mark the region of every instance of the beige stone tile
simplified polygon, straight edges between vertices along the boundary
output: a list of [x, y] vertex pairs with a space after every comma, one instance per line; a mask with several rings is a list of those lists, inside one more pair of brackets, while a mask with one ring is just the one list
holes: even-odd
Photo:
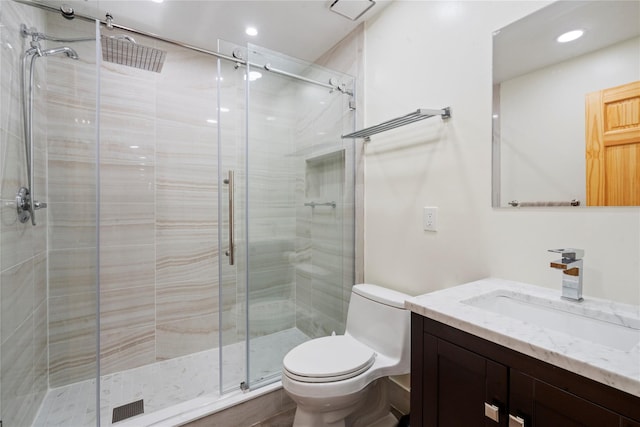
[[125, 289], [151, 285], [155, 284], [155, 248], [151, 243], [146, 245], [118, 246], [101, 246], [100, 251], [100, 288], [102, 292], [120, 289]]
[[49, 200], [58, 202], [89, 203], [96, 200], [96, 166], [95, 162], [68, 160], [60, 160], [53, 158], [49, 158], [48, 166], [49, 174]]
[[208, 229], [196, 227], [189, 228], [179, 227], [171, 228], [163, 227], [158, 229], [156, 252], [156, 282], [159, 287], [166, 286], [174, 286], [180, 283], [195, 283], [217, 285], [218, 280], [217, 261], [217, 239], [214, 240], [217, 230], [213, 228]]
[[50, 297], [49, 302], [49, 342], [51, 347], [56, 346], [62, 347], [73, 340], [87, 339], [91, 340], [95, 340], [96, 332], [96, 292], [89, 292], [87, 293], [76, 293], [63, 296]]
[[175, 235], [182, 232], [188, 233], [191, 237], [195, 237], [197, 241], [213, 242], [217, 241], [218, 232], [217, 221], [217, 197], [212, 194], [200, 194], [187, 191], [176, 191], [171, 192], [165, 191], [158, 191], [156, 209], [156, 227], [160, 242], [163, 242], [163, 237]]
[[[22, 133], [21, 126], [14, 129], [12, 125], [13, 118], [9, 118], [10, 122], [2, 125], [6, 127], [2, 131], [2, 146], [3, 150], [2, 177], [1, 187], [3, 199], [13, 199], [18, 189], [22, 186], [27, 186], [27, 178], [25, 152]], [[11, 126], [11, 130], [6, 128]], [[17, 131], [14, 135], [13, 131]]]
[[34, 385], [35, 401], [40, 402], [48, 389], [48, 330], [47, 305], [44, 301], [34, 310]]
[[241, 426], [248, 427], [269, 419], [277, 415], [284, 410], [288, 410], [291, 408], [283, 408], [282, 391], [278, 390], [253, 399], [212, 415], [195, 421], [185, 425], [189, 427], [218, 427]]
[[0, 250], [0, 266], [3, 271], [25, 261], [33, 256], [34, 252], [33, 247], [33, 228], [30, 222], [22, 224], [18, 220], [15, 205], [14, 203], [2, 203], [0, 206], [0, 234], [2, 238], [0, 242], [1, 249]]
[[112, 164], [102, 163], [100, 167], [101, 181], [101, 204], [122, 203], [130, 202], [139, 203], [153, 203], [155, 194], [154, 179], [155, 181], [155, 169], [152, 165], [130, 164]]
[[43, 253], [36, 256], [33, 260], [34, 288], [33, 307], [36, 308], [41, 304], [47, 305], [47, 254]]
[[96, 360], [97, 360], [96, 354], [97, 338], [94, 333], [93, 336], [87, 336], [50, 344], [49, 349], [49, 387], [54, 388], [59, 387], [81, 381], [95, 378], [97, 374]]
[[92, 247], [96, 247], [97, 238], [96, 223], [96, 202], [94, 200], [80, 203], [64, 203], [52, 202], [48, 204], [49, 225], [48, 229], [49, 235], [49, 246], [50, 250], [70, 249]]
[[113, 246], [144, 245], [151, 245], [155, 243], [155, 205], [150, 203], [113, 203], [100, 206], [101, 212], [100, 239], [102, 247]]
[[157, 360], [164, 360], [213, 348], [218, 347], [218, 315], [216, 314], [165, 323], [158, 324], [156, 331], [157, 345], [156, 343], [157, 355]]
[[146, 71], [107, 62], [103, 62], [101, 70], [101, 98], [100, 102], [101, 114], [121, 114], [138, 119], [153, 119], [156, 114], [156, 73], [150, 73]]
[[103, 330], [101, 334], [101, 374], [104, 375], [149, 364], [155, 362], [155, 349], [156, 345], [155, 338], [155, 324], [138, 327], [122, 327], [108, 332]]
[[96, 139], [96, 125], [95, 100], [91, 99], [91, 105], [85, 106], [70, 103], [66, 104], [55, 103], [55, 98], [51, 98], [47, 112], [47, 152], [49, 160], [60, 160], [84, 162], [95, 164], [97, 160], [98, 146]]
[[100, 292], [100, 329], [105, 332], [110, 331], [116, 331], [122, 328], [129, 328], [147, 326], [153, 325], [155, 318], [155, 289], [153, 285], [148, 286], [130, 287], [115, 290], [103, 291]]
[[[81, 61], [69, 61], [65, 58], [56, 58], [52, 57], [47, 60], [47, 77], [49, 81], [54, 81], [57, 83], [47, 85], [47, 94], [49, 103], [55, 105], [59, 108], [74, 106], [82, 107], [89, 111], [95, 111], [96, 86], [95, 54], [90, 42], [74, 44], [74, 48], [81, 57]], [[95, 122], [95, 112], [90, 118]], [[70, 30], [65, 28], [65, 34]], [[79, 37], [88, 37], [86, 34]], [[94, 33], [88, 36], [93, 37]]]
[[190, 164], [180, 162], [178, 158], [172, 161], [163, 159], [158, 159], [156, 182], [156, 186], [158, 193], [158, 200], [160, 203], [168, 201], [173, 203], [185, 201], [185, 199], [192, 203], [198, 204], [211, 205], [217, 197], [217, 169], [214, 164], [207, 162], [198, 163], [194, 161]]
[[156, 138], [156, 154], [158, 163], [166, 163], [209, 164], [215, 166], [217, 162], [218, 137], [217, 124], [206, 121], [209, 120], [216, 120], [215, 111], [213, 117], [207, 117], [203, 120], [194, 124], [182, 123], [184, 122], [177, 123], [161, 119], [156, 122], [157, 129]]
[[132, 163], [150, 165], [155, 164], [155, 153], [156, 121], [151, 118], [134, 116], [119, 112], [110, 113], [106, 112], [101, 114], [100, 131], [100, 158], [102, 163]]
[[0, 280], [2, 284], [2, 294], [0, 314], [1, 318], [1, 335], [3, 340], [15, 333], [19, 326], [27, 320], [32, 314], [34, 307], [34, 298], [35, 294], [34, 283], [34, 267], [33, 258], [28, 260], [16, 266], [2, 272]]
[[159, 324], [196, 317], [211, 315], [217, 312], [218, 300], [218, 290], [216, 284], [203, 278], [201, 282], [185, 282], [159, 286], [156, 295], [156, 322]]
[[292, 408], [281, 412], [265, 420], [253, 425], [252, 427], [291, 427], [294, 421], [296, 408]]
[[31, 407], [35, 401], [32, 392], [35, 379], [34, 374], [33, 322], [33, 318], [29, 316], [11, 336], [3, 336], [4, 342], [0, 348], [2, 364], [0, 368], [0, 374], [2, 378], [2, 387], [0, 391], [3, 411], [3, 422], [9, 425], [29, 425], [35, 415]]
[[95, 293], [97, 288], [96, 264], [97, 260], [96, 249], [97, 248], [84, 248], [61, 250], [52, 250], [49, 254], [49, 297], [56, 297], [79, 293]]

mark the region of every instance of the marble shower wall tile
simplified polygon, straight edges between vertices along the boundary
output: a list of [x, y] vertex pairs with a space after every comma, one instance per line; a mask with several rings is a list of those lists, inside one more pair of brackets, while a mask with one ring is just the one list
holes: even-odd
[[[46, 360], [48, 350], [47, 335], [47, 305], [46, 272], [47, 257], [46, 212], [39, 211], [37, 217], [38, 227], [33, 227], [30, 222], [22, 224], [18, 221], [15, 206], [15, 194], [20, 186], [27, 186], [27, 172], [25, 156], [22, 110], [20, 91], [20, 56], [26, 44], [19, 31], [19, 24], [24, 23], [43, 28], [45, 15], [36, 9], [11, 2], [0, 2], [0, 41], [3, 48], [0, 52], [0, 159], [0, 283], [2, 289], [0, 305], [0, 376], [2, 383], [0, 390], [0, 412], [5, 425], [31, 425], [46, 391], [48, 375]], [[46, 123], [42, 119], [46, 111], [46, 92], [38, 88], [34, 92], [33, 112], [34, 116], [34, 180], [32, 187], [38, 201], [47, 201], [46, 153]], [[40, 87], [46, 87], [45, 63], [41, 61], [36, 64], [36, 79]]]
[[[59, 250], [51, 250], [49, 253], [49, 298], [58, 297], [75, 294], [96, 292], [96, 266], [97, 256], [95, 247], [83, 248]], [[61, 306], [60, 309], [66, 311], [65, 307]]]
[[114, 290], [130, 290], [132, 298], [146, 296], [146, 289], [140, 296], [137, 292], [148, 286], [154, 286], [155, 280], [155, 259], [154, 255], [155, 247], [152, 243], [144, 245], [110, 246], [101, 245], [100, 252], [100, 289], [101, 295]]
[[6, 337], [0, 348], [0, 359], [2, 363], [0, 370], [0, 375], [2, 379], [2, 388], [0, 392], [0, 397], [2, 401], [3, 414], [3, 423], [10, 425], [30, 425], [39, 404], [35, 399], [33, 391], [36, 382], [35, 375], [34, 344], [34, 329], [33, 313], [10, 336]]
[[124, 246], [139, 245], [153, 245], [155, 242], [155, 205], [147, 203], [112, 203], [100, 206], [100, 239], [101, 245], [112, 247], [120, 245]]
[[165, 360], [214, 348], [218, 346], [218, 313], [197, 317], [192, 317], [181, 320], [167, 322], [158, 324], [156, 331], [157, 360]]
[[101, 343], [101, 373], [104, 375], [118, 372], [149, 364], [156, 361], [156, 328], [153, 322], [148, 325], [137, 327], [124, 327], [115, 329], [103, 330], [100, 335]]
[[13, 334], [20, 325], [26, 321], [26, 319], [33, 315], [34, 307], [34, 297], [35, 293], [34, 284], [34, 268], [33, 259], [29, 259], [21, 264], [6, 270], [1, 273], [0, 280], [2, 284], [2, 298], [0, 310], [1, 320], [1, 335], [3, 339]]
[[92, 334], [63, 340], [61, 342], [49, 344], [49, 387], [55, 388], [97, 377], [96, 354], [96, 345], [95, 326]]

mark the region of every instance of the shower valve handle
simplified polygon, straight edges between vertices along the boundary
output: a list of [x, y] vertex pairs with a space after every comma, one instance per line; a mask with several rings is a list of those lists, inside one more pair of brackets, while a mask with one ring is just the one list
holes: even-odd
[[16, 194], [16, 207], [19, 221], [22, 223], [25, 223], [31, 219], [34, 226], [35, 222], [34, 211], [47, 208], [47, 203], [43, 202], [36, 201], [31, 199], [31, 195], [29, 189], [25, 187], [21, 187]]

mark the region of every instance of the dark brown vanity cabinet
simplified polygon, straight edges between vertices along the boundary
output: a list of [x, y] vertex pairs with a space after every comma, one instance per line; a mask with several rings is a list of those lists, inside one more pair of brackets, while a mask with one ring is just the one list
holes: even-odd
[[640, 398], [602, 384], [419, 315], [412, 314], [411, 426], [440, 427], [517, 427], [640, 427]]

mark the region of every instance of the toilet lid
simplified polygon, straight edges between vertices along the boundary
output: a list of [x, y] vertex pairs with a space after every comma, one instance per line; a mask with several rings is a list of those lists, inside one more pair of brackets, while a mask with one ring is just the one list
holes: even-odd
[[374, 363], [376, 354], [373, 350], [349, 336], [330, 336], [311, 340], [300, 345], [291, 350], [284, 358], [283, 363], [286, 375], [298, 381], [311, 382], [326, 382], [337, 381], [353, 377], [365, 371]]

